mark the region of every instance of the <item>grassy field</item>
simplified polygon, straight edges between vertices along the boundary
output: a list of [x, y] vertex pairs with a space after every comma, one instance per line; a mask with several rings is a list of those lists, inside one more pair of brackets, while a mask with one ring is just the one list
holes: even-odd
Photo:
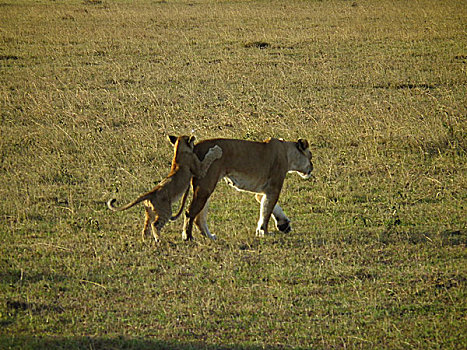
[[[375, 1], [364, 0], [280, 1], [222, 1], [0, 0], [0, 349], [349, 349], [459, 349], [467, 347], [467, 73], [467, 6], [463, 0]], [[181, 241], [182, 220], [166, 226], [158, 246], [151, 240], [141, 241], [142, 207], [117, 214], [106, 209], [104, 202], [115, 194], [122, 203], [151, 188], [169, 172], [172, 153], [167, 134], [194, 134], [197, 138], [228, 137], [252, 140], [280, 137], [293, 141], [302, 136], [311, 142], [316, 175], [311, 182], [289, 175], [280, 200], [295, 229], [286, 235], [274, 230], [261, 240], [254, 236], [258, 207], [252, 196], [219, 184], [211, 205], [209, 226], [219, 241], [208, 241], [195, 232], [195, 242]]]

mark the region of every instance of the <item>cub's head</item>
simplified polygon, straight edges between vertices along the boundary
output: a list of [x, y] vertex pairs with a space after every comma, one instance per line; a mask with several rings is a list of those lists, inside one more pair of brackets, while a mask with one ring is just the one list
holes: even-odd
[[177, 137], [178, 136], [169, 135], [168, 137], [170, 141], [174, 146], [176, 149], [180, 148], [193, 150], [194, 146], [195, 138], [194, 136], [187, 136], [185, 135]]
[[174, 160], [176, 159], [178, 155], [186, 152], [193, 153], [195, 138], [194, 136], [187, 136], [185, 135], [177, 137], [178, 136], [169, 135], [168, 137], [170, 141], [174, 146]]
[[305, 179], [310, 179], [313, 168], [312, 158], [312, 154], [309, 148], [309, 144], [307, 140], [303, 139], [299, 139], [298, 141], [293, 143], [293, 147], [291, 149], [288, 153], [289, 161], [289, 172], [297, 172], [301, 177]]

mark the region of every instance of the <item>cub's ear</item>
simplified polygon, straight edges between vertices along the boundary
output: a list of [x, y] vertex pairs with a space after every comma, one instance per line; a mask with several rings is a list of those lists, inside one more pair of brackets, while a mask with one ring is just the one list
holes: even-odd
[[175, 145], [176, 141], [177, 141], [178, 137], [172, 135], [168, 135], [168, 139], [169, 139], [171, 143]]
[[307, 140], [303, 139], [299, 139], [297, 142], [297, 148], [302, 151], [307, 150], [305, 149], [309, 148], [309, 144]]
[[195, 147], [195, 138], [194, 136], [190, 136], [188, 139], [188, 147], [190, 147], [192, 149], [196, 148]]

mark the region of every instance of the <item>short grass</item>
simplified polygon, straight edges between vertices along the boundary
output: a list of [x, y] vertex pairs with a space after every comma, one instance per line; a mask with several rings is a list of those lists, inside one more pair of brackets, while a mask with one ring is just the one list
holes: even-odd
[[[349, 348], [458, 349], [467, 347], [467, 276], [466, 47], [467, 8], [463, 0], [369, 1], [220, 1], [0, 0], [0, 339], [0, 348], [13, 349], [264, 349]], [[142, 207], [118, 214], [108, 211], [104, 204], [115, 192], [120, 201], [130, 200], [168, 174], [172, 150], [165, 137], [168, 133], [261, 140], [271, 136], [293, 140], [303, 136], [312, 142], [316, 177], [310, 182], [290, 174], [281, 197], [282, 206], [293, 220], [294, 231], [286, 236], [274, 230], [262, 240], [253, 236], [259, 208], [250, 195], [238, 193], [220, 183], [212, 201], [210, 226], [220, 239], [214, 243], [196, 235], [194, 243], [181, 241], [181, 220], [166, 227], [160, 245], [141, 240]]]

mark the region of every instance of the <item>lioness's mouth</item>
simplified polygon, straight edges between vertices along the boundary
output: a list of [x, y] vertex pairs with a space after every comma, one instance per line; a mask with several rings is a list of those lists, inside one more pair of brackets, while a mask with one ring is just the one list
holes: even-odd
[[299, 175], [304, 179], [310, 179], [312, 176], [312, 171], [307, 172], [309, 173], [300, 173], [299, 171]]

